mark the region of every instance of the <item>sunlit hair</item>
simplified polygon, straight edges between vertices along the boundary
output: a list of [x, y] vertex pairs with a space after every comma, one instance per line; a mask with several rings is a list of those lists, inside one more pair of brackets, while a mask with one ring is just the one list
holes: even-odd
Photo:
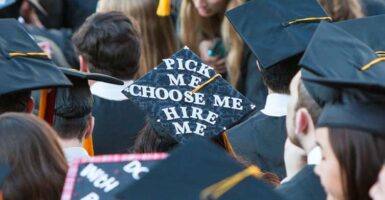
[[332, 17], [334, 21], [341, 21], [345, 20], [352, 19], [360, 18], [364, 16], [363, 10], [359, 0], [319, 0], [320, 3], [324, 8], [328, 14]]
[[142, 40], [141, 51], [140, 66], [136, 76], [137, 79], [142, 76], [156, 66], [161, 63], [162, 59], [170, 57], [178, 48], [175, 32], [172, 22], [171, 17], [159, 17], [156, 15], [157, 1], [153, 0], [100, 0], [97, 12], [101, 12], [118, 11], [122, 12], [127, 16], [131, 18], [134, 23], [137, 22], [137, 28]]
[[[180, 38], [183, 44], [187, 45], [192, 50], [197, 53], [199, 53], [199, 43], [204, 39], [213, 39], [217, 37], [222, 38], [227, 52], [226, 63], [229, 79], [232, 85], [236, 87], [240, 78], [244, 44], [241, 38], [224, 15], [224, 13], [210, 17], [209, 19], [200, 17], [192, 1], [193, 0], [182, 0], [180, 15]], [[245, 2], [244, 0], [227, 0], [227, 5], [226, 10], [229, 10], [238, 6]]]

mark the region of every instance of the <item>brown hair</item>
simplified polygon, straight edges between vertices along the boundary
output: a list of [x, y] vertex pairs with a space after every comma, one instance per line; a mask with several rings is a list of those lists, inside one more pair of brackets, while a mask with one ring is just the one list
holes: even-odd
[[7, 94], [1, 95], [0, 96], [0, 114], [7, 112], [26, 112], [27, 110], [29, 100], [30, 102], [31, 96], [31, 91], [21, 91], [17, 92]]
[[300, 78], [298, 86], [298, 99], [295, 108], [296, 112], [299, 108], [306, 108], [310, 115], [314, 123], [318, 123], [317, 122], [321, 113], [322, 109], [315, 100], [311, 97], [304, 84], [302, 80]]
[[[243, 55], [244, 44], [239, 35], [232, 26], [229, 21], [225, 18], [224, 13], [209, 18], [209, 19], [200, 17], [193, 4], [192, 0], [182, 0], [180, 15], [180, 28], [181, 26], [180, 35], [181, 41], [193, 51], [199, 54], [199, 42], [205, 39], [212, 39], [220, 37], [224, 43], [226, 50], [228, 51], [226, 59], [226, 66], [228, 70], [228, 75], [230, 79], [230, 83], [234, 86], [237, 86], [241, 73], [241, 67]], [[243, 0], [227, 0], [227, 5], [226, 10], [229, 10], [238, 6], [245, 2]]]
[[83, 56], [90, 66], [90, 71], [104, 74], [116, 77], [122, 79], [132, 79], [137, 72], [139, 67], [140, 49], [140, 39], [130, 19], [120, 12], [109, 12], [107, 13], [97, 13], [90, 16], [73, 36], [72, 40], [79, 54]]
[[365, 132], [351, 129], [329, 128], [329, 140], [340, 166], [342, 174], [341, 180], [343, 180], [344, 196], [350, 200], [370, 200], [369, 193], [370, 187], [376, 182], [378, 173], [379, 173], [383, 165], [385, 158], [385, 137], [375, 135]]
[[62, 191], [67, 169], [67, 164], [60, 146], [55, 132], [48, 124], [29, 114], [8, 113], [0, 116], [0, 161], [5, 163], [12, 168], [12, 172], [5, 182], [2, 189], [5, 200], [20, 200], [24, 199], [39, 200], [44, 200], [59, 199]]
[[138, 23], [139, 27], [138, 31], [142, 37], [141, 50], [140, 66], [137, 74], [137, 78], [141, 77], [154, 67], [161, 63], [162, 59], [170, 57], [177, 49], [178, 47], [174, 28], [172, 22], [171, 17], [159, 17], [156, 15], [157, 5], [157, 1], [151, 0], [101, 0], [99, 4], [98, 12], [118, 11], [123, 12], [126, 16], [131, 17], [134, 21]]
[[363, 10], [359, 0], [319, 0], [320, 4], [324, 7], [327, 13], [332, 17], [333, 21], [340, 21], [359, 18], [364, 16]]

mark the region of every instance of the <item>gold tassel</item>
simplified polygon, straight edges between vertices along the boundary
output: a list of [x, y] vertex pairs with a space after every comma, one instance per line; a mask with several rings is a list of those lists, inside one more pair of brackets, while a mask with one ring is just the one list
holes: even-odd
[[37, 57], [39, 56], [48, 57], [48, 53], [42, 52], [38, 52], [24, 53], [12, 52], [8, 54], [10, 55], [8, 56], [15, 57]]
[[170, 16], [171, 12], [171, 1], [169, 0], [159, 0], [159, 2], [157, 10], [157, 15], [161, 17], [165, 17]]
[[227, 135], [226, 131], [224, 131], [221, 136], [225, 146], [226, 150], [235, 158], [237, 158], [237, 156], [227, 136]]
[[244, 170], [219, 182], [212, 185], [203, 190], [200, 195], [201, 199], [205, 200], [208, 199], [217, 199], [219, 198], [228, 191], [234, 187], [249, 176], [253, 176], [257, 178], [261, 177], [261, 170], [257, 167], [252, 165]]
[[382, 57], [378, 58], [365, 65], [362, 67], [361, 68], [362, 71], [365, 71], [372, 67], [372, 66], [381, 62], [385, 61], [385, 57]]
[[208, 84], [212, 82], [217, 78], [221, 76], [220, 74], [217, 74], [215, 75], [208, 80], [204, 83], [200, 85], [198, 85], [195, 89], [191, 91], [192, 93], [193, 94], [194, 94], [204, 87]]
[[332, 21], [332, 18], [330, 17], [308, 17], [310, 18], [306, 18], [298, 19], [288, 22], [288, 26], [289, 25], [300, 23], [314, 22], [325, 21]]

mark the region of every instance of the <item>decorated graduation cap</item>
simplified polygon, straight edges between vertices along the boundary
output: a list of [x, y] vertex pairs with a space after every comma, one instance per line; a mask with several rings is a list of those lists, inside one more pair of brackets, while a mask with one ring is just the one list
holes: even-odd
[[[95, 73], [87, 73], [72, 69], [64, 68], [59, 68], [68, 78], [73, 84], [73, 87], [65, 88], [60, 88], [56, 90], [55, 106], [54, 117], [53, 125], [55, 126], [55, 119], [59, 118], [63, 118], [68, 120], [85, 117], [91, 113], [93, 101], [91, 92], [89, 87], [88, 80], [92, 80], [104, 82], [111, 84], [119, 85], [123, 85], [125, 83], [123, 81], [113, 77], [107, 75]], [[91, 136], [84, 141], [84, 146], [90, 155], [94, 155], [93, 147], [92, 136]]]
[[0, 19], [0, 71], [1, 69], [0, 78], [0, 95], [15, 92], [26, 90], [32, 90], [51, 87], [56, 87], [71, 86], [71, 83], [65, 76], [48, 57], [48, 55], [42, 51], [20, 23], [14, 19]]
[[166, 134], [171, 135], [177, 142], [183, 142], [193, 135], [198, 135], [208, 137], [215, 136], [236, 124], [243, 118], [254, 110], [255, 106], [235, 89], [209, 66], [203, 63], [200, 58], [187, 48], [185, 48], [172, 55], [169, 59], [164, 59], [162, 63], [128, 87], [123, 92], [127, 97], [146, 111], [151, 119], [151, 124], [159, 134]]
[[80, 159], [71, 163], [69, 170], [68, 170], [62, 195], [61, 200], [107, 199], [111, 200], [115, 199], [115, 195], [122, 189], [139, 180], [151, 171], [152, 168], [160, 161], [166, 158], [168, 154], [162, 153], [152, 153], [150, 154], [122, 154], [112, 155], [96, 156], [89, 159]]
[[[151, 170], [151, 172], [140, 180], [122, 190], [117, 197], [120, 199], [134, 199], [138, 200], [157, 199], [181, 199], [188, 200], [193, 199], [195, 200], [201, 198], [201, 192], [207, 189], [207, 195], [222, 196], [230, 195], [232, 189], [237, 190], [237, 185], [244, 181], [250, 184], [248, 179], [256, 179], [261, 173], [259, 169], [254, 166], [250, 167], [245, 170], [245, 167], [232, 158], [221, 148], [208, 140], [195, 136], [183, 145], [178, 146], [167, 159], [161, 162]], [[239, 174], [241, 171], [242, 175], [241, 180], [237, 181], [231, 178], [228, 187], [219, 187], [223, 185], [218, 183], [229, 177]], [[251, 181], [254, 186], [260, 187], [261, 190], [268, 188], [262, 183], [253, 181]], [[223, 193], [219, 194], [214, 190], [218, 187], [210, 187], [216, 184]], [[253, 189], [260, 191], [257, 187]], [[202, 193], [202, 197], [206, 196]], [[242, 198], [234, 198], [237, 199], [244, 199]]]
[[305, 49], [320, 21], [330, 21], [332, 20], [321, 7], [317, 0], [303, 0], [299, 2], [298, 0], [253, 0], [227, 12], [226, 16], [254, 54], [263, 68], [267, 68], [281, 61], [296, 55], [302, 53]]
[[1, 188], [4, 182], [4, 181], [9, 174], [10, 172], [10, 168], [6, 165], [0, 162], [0, 190], [1, 192]]
[[[380, 56], [366, 44], [347, 32], [332, 24], [328, 23], [321, 23], [314, 35], [300, 63], [303, 68], [302, 75], [303, 80], [323, 85], [327, 88], [332, 88], [334, 92], [333, 95], [328, 94], [324, 99], [326, 103], [318, 122], [318, 126], [349, 128], [364, 130], [371, 133], [385, 134], [385, 126], [382, 122], [385, 116], [385, 85], [383, 78], [385, 75], [385, 58]], [[362, 123], [362, 116], [365, 116], [365, 123]], [[317, 95], [322, 96], [324, 92]]]

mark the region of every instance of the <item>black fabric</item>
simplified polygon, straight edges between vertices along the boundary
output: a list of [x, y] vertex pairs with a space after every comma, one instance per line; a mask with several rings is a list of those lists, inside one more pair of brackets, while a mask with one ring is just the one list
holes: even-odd
[[70, 86], [71, 83], [50, 59], [46, 56], [11, 56], [11, 53], [43, 53], [43, 52], [21, 24], [16, 19], [0, 19], [0, 71], [1, 69], [0, 78], [0, 95], [23, 90], [30, 90], [51, 87]]
[[368, 16], [378, 15], [381, 14], [385, 14], [385, 1], [381, 0], [363, 0], [363, 2], [362, 2], [365, 13]]
[[277, 174], [281, 179], [287, 176], [286, 175], [284, 160], [284, 146], [287, 136], [286, 132], [285, 117], [274, 117], [268, 116], [259, 111], [258, 113], [248, 119], [240, 124], [228, 130], [227, 133], [229, 139], [237, 155], [261, 168], [264, 172], [271, 172]]
[[98, 1], [99, 0], [63, 0], [63, 15], [64, 13], [63, 19], [63, 23], [64, 27], [66, 27], [70, 28], [74, 31], [81, 26], [88, 16], [89, 16], [95, 12]]
[[314, 165], [307, 165], [292, 178], [292, 179], [276, 188], [276, 191], [287, 200], [326, 200], [326, 194], [320, 182], [320, 178], [314, 172]]
[[[185, 143], [178, 146], [167, 159], [161, 162], [154, 167], [149, 174], [122, 191], [118, 199], [125, 199], [146, 200], [150, 199], [179, 200], [198, 200], [202, 191], [208, 187], [219, 182], [244, 170], [245, 168], [221, 148], [205, 138], [197, 136], [193, 136], [190, 140]], [[218, 199], [231, 199], [236, 200], [247, 199], [262, 200], [279, 199], [276, 193], [262, 182], [254, 177], [248, 177], [225, 193]], [[249, 189], [254, 188], [254, 190]]]
[[4, 182], [6, 178], [9, 174], [11, 170], [10, 170], [9, 166], [5, 165], [5, 164], [0, 162], [0, 190], [1, 192], [1, 187]]
[[126, 153], [131, 148], [138, 133], [144, 126], [145, 120], [145, 114], [135, 105], [130, 100], [119, 101], [115, 101], [104, 99], [95, 95], [93, 95], [94, 101], [92, 114], [95, 118], [95, 125], [93, 135], [94, 150], [96, 155], [119, 153]]
[[241, 77], [239, 83], [239, 91], [243, 94], [250, 100], [255, 104], [255, 110], [262, 110], [265, 104], [268, 91], [266, 86], [264, 85], [261, 74], [259, 70], [256, 65], [256, 58], [248, 48], [245, 48], [244, 52], [243, 62], [241, 70]]
[[227, 12], [226, 15], [233, 26], [257, 58], [262, 68], [267, 68], [285, 59], [298, 54], [304, 51], [315, 30], [318, 25], [318, 21], [302, 23], [297, 23], [289, 25], [289, 22], [300, 19], [312, 17], [329, 17], [316, 0], [302, 0], [300, 4], [297, 0], [282, 0], [278, 1], [264, 0], [254, 0], [246, 3]]

